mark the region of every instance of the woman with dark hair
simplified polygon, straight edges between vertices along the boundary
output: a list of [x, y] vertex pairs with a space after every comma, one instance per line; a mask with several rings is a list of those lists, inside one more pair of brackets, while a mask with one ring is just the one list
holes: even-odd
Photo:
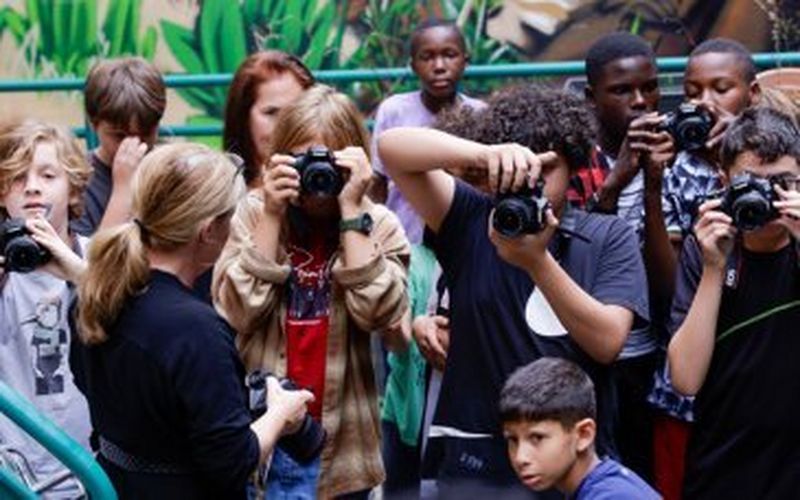
[[261, 167], [266, 161], [265, 151], [275, 126], [277, 116], [281, 109], [296, 99], [305, 90], [314, 84], [315, 80], [309, 69], [295, 56], [280, 51], [268, 50], [250, 55], [240, 66], [236, 72], [230, 87], [226, 104], [223, 137], [224, 150], [240, 155], [245, 163], [244, 177], [249, 189], [261, 186]]

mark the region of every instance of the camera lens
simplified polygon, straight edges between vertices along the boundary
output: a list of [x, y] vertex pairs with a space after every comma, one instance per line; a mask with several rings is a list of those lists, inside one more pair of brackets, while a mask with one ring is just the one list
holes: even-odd
[[703, 121], [698, 118], [691, 118], [679, 123], [677, 129], [678, 140], [684, 150], [690, 151], [702, 149], [707, 139], [709, 130]]
[[336, 196], [341, 190], [342, 184], [339, 173], [328, 163], [316, 162], [308, 165], [304, 172], [301, 180], [303, 189], [308, 193], [321, 196]]
[[495, 210], [492, 223], [495, 230], [507, 237], [517, 237], [523, 234], [530, 225], [532, 218], [532, 207], [524, 199], [508, 198], [499, 202]]
[[8, 243], [5, 250], [6, 266], [11, 270], [16, 272], [25, 273], [33, 271], [42, 264], [42, 256], [38, 246], [33, 240], [28, 237], [20, 237]]
[[771, 219], [772, 211], [769, 201], [756, 192], [741, 195], [733, 204], [731, 213], [735, 226], [743, 230], [753, 230], [763, 226]]

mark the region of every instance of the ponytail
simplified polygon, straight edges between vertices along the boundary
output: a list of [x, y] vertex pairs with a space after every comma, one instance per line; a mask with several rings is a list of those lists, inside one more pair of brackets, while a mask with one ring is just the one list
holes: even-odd
[[98, 344], [107, 340], [109, 330], [115, 321], [126, 301], [144, 288], [149, 278], [149, 266], [142, 241], [144, 228], [137, 222], [133, 221], [99, 232], [93, 239], [88, 252], [88, 269], [79, 286], [79, 303], [78, 307], [79, 335], [82, 341], [87, 344]]

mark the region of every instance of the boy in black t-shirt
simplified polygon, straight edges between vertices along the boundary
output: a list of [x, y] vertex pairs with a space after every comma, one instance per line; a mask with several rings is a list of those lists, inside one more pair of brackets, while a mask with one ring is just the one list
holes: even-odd
[[608, 498], [623, 500], [647, 500], [660, 498], [656, 492], [632, 471], [611, 458], [599, 459], [594, 446], [596, 431], [596, 405], [593, 385], [589, 377], [574, 363], [558, 358], [542, 358], [515, 371], [504, 385], [500, 399], [500, 411], [510, 460], [518, 477], [529, 489], [540, 491], [554, 487], [572, 499], [581, 500]]
[[[607, 367], [616, 358], [632, 326], [648, 322], [646, 276], [633, 230], [619, 217], [588, 213], [567, 207], [564, 196], [571, 172], [585, 162], [593, 143], [592, 117], [581, 99], [557, 91], [527, 86], [503, 90], [489, 100], [487, 109], [470, 113], [477, 119], [469, 134], [485, 145], [430, 129], [395, 128], [379, 137], [379, 150], [387, 171], [429, 228], [433, 247], [449, 289], [451, 337], [439, 400], [426, 449], [425, 470], [436, 476], [441, 498], [483, 497], [504, 498], [532, 495], [520, 486], [510, 465], [500, 427], [497, 396], [507, 376], [518, 367], [544, 356], [563, 357], [577, 362], [593, 378], [598, 394], [598, 446], [602, 453], [615, 454], [612, 435], [614, 398]], [[458, 172], [497, 195], [520, 191], [527, 183], [540, 177], [545, 181], [544, 194], [552, 205], [543, 231], [514, 238], [501, 236], [490, 221], [496, 198], [453, 178], [446, 171]], [[536, 155], [530, 149], [550, 152]]]
[[84, 92], [84, 101], [86, 115], [99, 141], [99, 146], [89, 154], [89, 161], [95, 169], [84, 196], [85, 208], [83, 216], [72, 224], [72, 228], [81, 235], [90, 236], [100, 228], [110, 227], [128, 220], [132, 198], [131, 185], [136, 169], [144, 156], [157, 140], [158, 126], [166, 108], [166, 87], [161, 73], [149, 62], [137, 56], [100, 61], [94, 65], [87, 76]]
[[[790, 119], [774, 110], [754, 108], [744, 112], [728, 129], [721, 146], [721, 161], [725, 180], [743, 196], [727, 196], [701, 204], [694, 236], [686, 239], [678, 272], [671, 322], [674, 335], [669, 347], [669, 360], [674, 388], [687, 395], [695, 395], [695, 421], [689, 445], [684, 493], [686, 498], [794, 498], [800, 490], [800, 436], [795, 430], [800, 413], [800, 364], [797, 357], [800, 350], [800, 265], [798, 256], [800, 232], [800, 132]], [[775, 208], [764, 212], [766, 223], [757, 219], [757, 198], [769, 199], [773, 190], [775, 200], [763, 205]]]

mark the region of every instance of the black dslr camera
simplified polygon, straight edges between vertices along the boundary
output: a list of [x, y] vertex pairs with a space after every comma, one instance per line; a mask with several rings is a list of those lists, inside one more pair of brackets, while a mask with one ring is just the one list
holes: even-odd
[[743, 231], [751, 231], [759, 228], [780, 216], [777, 210], [772, 204], [779, 199], [771, 184], [770, 180], [754, 176], [749, 173], [744, 173], [734, 177], [729, 186], [712, 194], [710, 198], [721, 198], [722, 202], [720, 209], [732, 218], [735, 226]]
[[659, 126], [659, 130], [667, 131], [673, 138], [677, 150], [694, 151], [702, 149], [707, 141], [711, 130], [714, 124], [714, 119], [710, 112], [705, 108], [692, 103], [682, 103], [676, 111], [671, 112], [666, 115], [666, 120]]
[[527, 187], [516, 193], [502, 195], [497, 201], [492, 220], [493, 228], [504, 236], [513, 238], [528, 234], [534, 234], [540, 232], [546, 224], [546, 213], [550, 206], [550, 202], [543, 196], [544, 180], [539, 178], [533, 188]]
[[0, 249], [5, 260], [4, 268], [10, 272], [28, 273], [49, 262], [52, 257], [50, 251], [41, 246], [30, 236], [30, 232], [25, 225], [25, 221], [21, 219], [9, 219], [0, 224]]
[[323, 146], [313, 146], [307, 152], [296, 157], [295, 167], [300, 175], [301, 192], [317, 196], [337, 196], [343, 188], [344, 181], [339, 169], [335, 164], [335, 159], [332, 153]]
[[[299, 430], [292, 434], [283, 436], [277, 444], [296, 461], [305, 464], [310, 462], [320, 454], [324, 445], [327, 435], [323, 427], [310, 416], [306, 414]], [[267, 378], [274, 375], [257, 370], [247, 375], [245, 381], [249, 394], [249, 407], [253, 420], [259, 417], [267, 411]], [[299, 390], [297, 386], [288, 378], [278, 378], [279, 383], [284, 390], [291, 391]]]

